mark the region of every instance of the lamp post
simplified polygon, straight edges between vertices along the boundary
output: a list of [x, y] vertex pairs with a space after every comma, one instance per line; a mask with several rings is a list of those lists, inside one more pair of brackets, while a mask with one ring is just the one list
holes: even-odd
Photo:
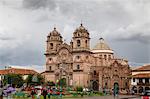
[[60, 81], [59, 79], [60, 85], [60, 96], [62, 99], [62, 82], [61, 84], [62, 80], [62, 65], [60, 68]]
[[88, 72], [88, 87], [90, 90], [90, 82], [89, 75], [90, 77], [90, 72]]

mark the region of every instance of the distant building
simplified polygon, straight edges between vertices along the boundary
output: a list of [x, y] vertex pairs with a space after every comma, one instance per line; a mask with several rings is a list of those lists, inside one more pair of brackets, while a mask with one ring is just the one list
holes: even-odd
[[37, 72], [31, 69], [20, 68], [16, 67], [18, 68], [12, 67], [8, 67], [8, 68], [1, 70], [0, 71], [0, 79], [1, 81], [4, 77], [4, 75], [9, 74], [18, 74], [23, 75], [23, 79], [26, 79], [28, 75], [33, 74], [37, 74]]
[[145, 66], [141, 66], [137, 68], [132, 70], [132, 75], [131, 84], [131, 88], [134, 92], [135, 93], [142, 93], [146, 90], [150, 90], [150, 65], [143, 65]]
[[129, 88], [129, 81], [130, 69], [127, 60], [118, 58], [114, 56], [114, 52], [107, 44], [103, 38], [100, 38], [99, 42], [95, 45], [95, 43], [91, 43], [96, 46], [92, 49], [90, 49], [90, 34], [86, 28], [81, 24], [73, 33], [73, 36], [71, 41], [70, 44], [68, 44], [62, 41], [62, 37], [60, 33], [54, 27], [54, 30], [48, 34], [47, 39], [47, 44], [45, 56], [46, 56], [46, 71], [42, 73], [47, 81], [53, 81], [55, 82], [61, 79], [65, 79], [67, 84], [67, 86], [74, 86], [72, 87], [79, 86], [88, 87], [93, 89], [94, 90], [102, 90], [106, 89], [110, 91], [114, 88], [115, 84], [116, 85], [120, 88], [118, 89], [124, 90]]

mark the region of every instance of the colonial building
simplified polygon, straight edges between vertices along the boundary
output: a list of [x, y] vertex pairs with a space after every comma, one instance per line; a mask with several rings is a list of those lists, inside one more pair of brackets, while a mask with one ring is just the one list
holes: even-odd
[[128, 62], [127, 60], [118, 58], [114, 56], [114, 52], [107, 44], [103, 38], [100, 38], [99, 42], [98, 42], [92, 50], [90, 47], [90, 34], [86, 28], [81, 24], [73, 33], [73, 36], [71, 41], [69, 45], [65, 42], [63, 42], [61, 34], [54, 27], [54, 30], [48, 34], [47, 39], [47, 46], [45, 55], [46, 57], [46, 71], [42, 73], [45, 77], [47, 81], [52, 81], [56, 82], [58, 80], [63, 78], [66, 79], [66, 82], [68, 86], [78, 86], [89, 87], [95, 90], [109, 89], [111, 90], [114, 86], [115, 85], [119, 86], [119, 89], [128, 89], [129, 87], [129, 81], [128, 76], [130, 75], [130, 71], [129, 67]]
[[17, 74], [22, 75], [23, 79], [25, 80], [28, 76], [28, 75], [32, 74], [30, 75], [34, 74], [32, 75], [37, 74], [39, 73], [37, 72], [36, 71], [32, 69], [20, 67], [10, 66], [9, 67], [4, 69], [0, 70], [0, 81], [3, 80], [5, 75], [10, 74]]
[[132, 70], [132, 74], [131, 85], [131, 89], [132, 89], [134, 93], [139, 93], [140, 94], [146, 91], [146, 90], [150, 90], [150, 65], [143, 65], [145, 66], [141, 66], [137, 68]]

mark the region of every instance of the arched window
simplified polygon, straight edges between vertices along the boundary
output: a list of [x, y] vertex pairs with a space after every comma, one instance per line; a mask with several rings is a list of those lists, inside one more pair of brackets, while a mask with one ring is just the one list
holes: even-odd
[[85, 47], [88, 47], [88, 44], [86, 43], [88, 43], [86, 39], [85, 42]]
[[77, 47], [80, 47], [81, 43], [80, 40], [77, 40]]
[[80, 59], [80, 56], [76, 56], [77, 59]]
[[77, 65], [77, 69], [79, 70], [80, 69], [80, 65]]
[[49, 58], [50, 61], [52, 61], [52, 58]]
[[94, 75], [96, 75], [96, 70], [94, 70]]
[[80, 36], [79, 32], [77, 35]]
[[147, 83], [149, 83], [149, 78], [145, 78], [145, 83], [149, 84]]
[[53, 70], [52, 69], [51, 65], [50, 67], [49, 65], [49, 71]]
[[107, 55], [104, 55], [104, 59], [106, 60], [107, 59]]
[[53, 49], [53, 43], [50, 43], [50, 49]]
[[111, 59], [111, 55], [110, 56], [109, 54], [108, 59]]

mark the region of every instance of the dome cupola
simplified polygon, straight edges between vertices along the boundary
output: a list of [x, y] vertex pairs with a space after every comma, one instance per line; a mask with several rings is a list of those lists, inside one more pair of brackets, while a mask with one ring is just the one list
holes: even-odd
[[57, 36], [61, 35], [60, 34], [56, 29], [54, 26], [54, 29], [51, 33], [50, 31], [50, 35]]
[[75, 30], [73, 34], [75, 38], [76, 37], [85, 37], [89, 38], [89, 34], [88, 30], [84, 27], [82, 23], [81, 23], [79, 27]]
[[48, 42], [50, 40], [51, 41], [55, 40], [56, 41], [61, 41], [62, 43], [62, 38], [61, 34], [57, 31], [55, 27], [54, 26], [54, 30], [48, 34], [50, 35], [47, 36]]
[[115, 53], [113, 51], [108, 45], [103, 38], [100, 38], [99, 41], [95, 46], [92, 51], [92, 52], [96, 52], [99, 53], [97, 52], [101, 53], [99, 52], [111, 53]]

